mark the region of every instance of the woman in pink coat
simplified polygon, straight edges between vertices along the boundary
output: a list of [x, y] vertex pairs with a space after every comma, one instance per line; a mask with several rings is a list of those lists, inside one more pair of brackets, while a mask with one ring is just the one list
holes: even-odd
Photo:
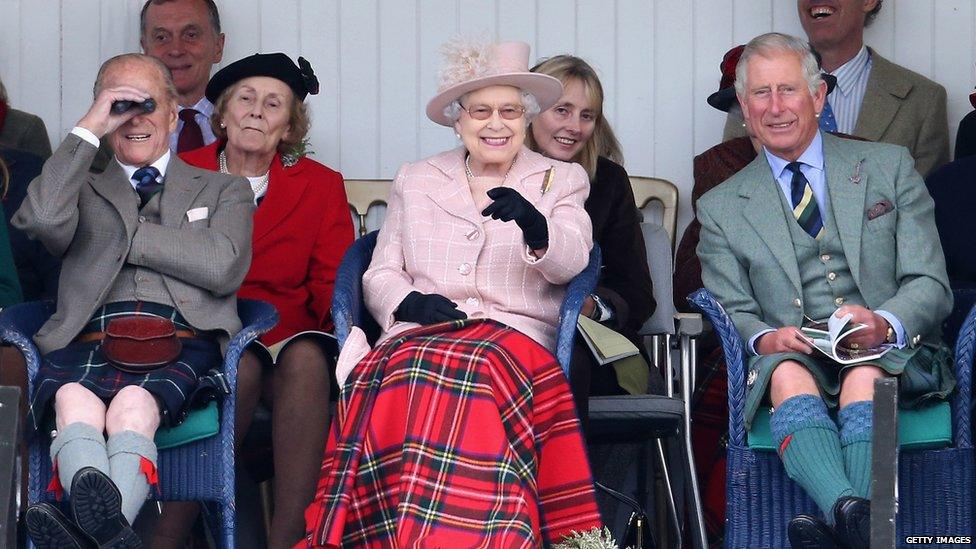
[[355, 328], [343, 348], [337, 368], [344, 383], [315, 501], [306, 512], [309, 546], [536, 546], [558, 542], [570, 533], [599, 526], [590, 473], [569, 386], [552, 353], [565, 285], [586, 266], [592, 243], [590, 220], [583, 207], [589, 189], [582, 167], [546, 158], [523, 147], [528, 121], [559, 98], [563, 89], [558, 79], [529, 72], [527, 43], [467, 44], [457, 40], [443, 48], [447, 60], [438, 94], [427, 105], [428, 118], [454, 129], [462, 146], [401, 168], [394, 181], [387, 216], [363, 282], [366, 305], [383, 331], [372, 351], [362, 332]]

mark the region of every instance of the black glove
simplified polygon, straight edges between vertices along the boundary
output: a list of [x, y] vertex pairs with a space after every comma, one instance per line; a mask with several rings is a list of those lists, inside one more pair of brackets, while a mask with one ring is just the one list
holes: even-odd
[[411, 291], [400, 304], [394, 314], [396, 320], [408, 322], [415, 322], [423, 325], [468, 318], [465, 313], [457, 309], [457, 304], [438, 294], [423, 294], [417, 291]]
[[505, 221], [515, 221], [522, 231], [525, 242], [531, 249], [536, 250], [547, 247], [549, 242], [547, 225], [545, 217], [515, 189], [504, 187], [497, 187], [487, 191], [488, 197], [494, 201], [482, 211], [482, 215]]

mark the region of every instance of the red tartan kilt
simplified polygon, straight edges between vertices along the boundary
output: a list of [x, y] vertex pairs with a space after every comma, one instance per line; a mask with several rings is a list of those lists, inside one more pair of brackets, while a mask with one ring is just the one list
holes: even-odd
[[316, 497], [306, 512], [310, 546], [349, 547], [533, 547], [557, 541], [572, 531], [600, 526], [590, 472], [569, 387], [562, 372], [550, 353], [527, 336], [493, 321], [471, 320], [417, 328], [382, 343], [357, 365], [343, 389], [337, 420], [333, 422]]

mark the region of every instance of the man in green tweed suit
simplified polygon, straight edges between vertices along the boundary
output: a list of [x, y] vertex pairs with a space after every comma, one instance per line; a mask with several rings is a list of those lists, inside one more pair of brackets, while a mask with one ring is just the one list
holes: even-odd
[[[874, 379], [889, 375], [900, 376], [901, 404], [911, 406], [946, 395], [953, 388], [949, 352], [940, 339], [939, 326], [952, 307], [952, 298], [933, 216], [933, 204], [907, 150], [900, 146], [847, 140], [819, 132], [817, 119], [824, 105], [825, 87], [807, 43], [790, 36], [774, 33], [758, 36], [746, 46], [736, 70], [736, 91], [746, 122], [762, 144], [764, 150], [749, 166], [702, 197], [697, 204], [702, 230], [698, 251], [703, 267], [703, 282], [727, 311], [750, 351], [746, 417], [747, 427], [759, 406], [773, 406], [771, 428], [787, 473], [804, 488], [824, 512], [828, 521], [802, 515], [791, 520], [788, 533], [794, 547], [868, 547], [871, 419]], [[864, 349], [889, 344], [893, 349], [879, 359], [843, 366], [815, 352], [797, 333], [805, 318], [825, 318], [837, 312], [867, 326], [844, 340], [847, 347]], [[828, 414], [828, 408], [839, 408], [836, 421]]]

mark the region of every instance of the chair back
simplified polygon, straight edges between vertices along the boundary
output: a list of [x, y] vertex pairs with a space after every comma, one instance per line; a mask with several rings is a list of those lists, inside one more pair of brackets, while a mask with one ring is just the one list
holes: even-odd
[[662, 225], [667, 232], [672, 250], [674, 246], [677, 217], [678, 195], [677, 187], [672, 182], [659, 178], [630, 176], [630, 181], [635, 199], [635, 203], [638, 209], [643, 209], [651, 202], [660, 202], [663, 211], [662, 218]]
[[[365, 306], [362, 288], [362, 276], [369, 264], [376, 241], [377, 231], [372, 231], [362, 238], [358, 239], [346, 252], [337, 272], [336, 281], [331, 310], [335, 327], [335, 334], [341, 349], [353, 326], [358, 326], [365, 332], [368, 340], [373, 344], [381, 331]], [[595, 287], [599, 274], [601, 259], [599, 247], [595, 245], [590, 253], [587, 267], [569, 282], [560, 311], [560, 324], [558, 328], [555, 356], [568, 377], [573, 341], [576, 331], [576, 324], [584, 298], [592, 292]]]
[[676, 312], [673, 301], [672, 282], [672, 259], [670, 235], [662, 226], [651, 223], [642, 223], [641, 228], [645, 245], [646, 257], [651, 277], [656, 308], [651, 317], [647, 319], [639, 332], [640, 335], [675, 334], [675, 327], [674, 316]]
[[392, 180], [386, 179], [366, 179], [358, 180], [346, 179], [344, 183], [347, 200], [353, 213], [357, 216], [359, 225], [359, 238], [367, 235], [366, 219], [369, 208], [375, 205], [386, 205], [392, 185]]

